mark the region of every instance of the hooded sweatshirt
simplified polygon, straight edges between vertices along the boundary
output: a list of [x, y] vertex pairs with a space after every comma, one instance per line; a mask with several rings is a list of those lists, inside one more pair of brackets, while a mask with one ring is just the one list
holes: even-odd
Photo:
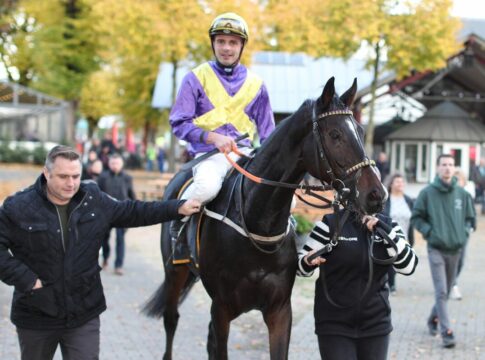
[[475, 214], [472, 200], [468, 193], [464, 189], [457, 185], [457, 180], [454, 176], [450, 184], [446, 184], [437, 175], [433, 182], [421, 191], [415, 203], [412, 214], [411, 221], [412, 225], [423, 235], [429, 246], [451, 254], [458, 252], [465, 245], [471, 229], [475, 227]]

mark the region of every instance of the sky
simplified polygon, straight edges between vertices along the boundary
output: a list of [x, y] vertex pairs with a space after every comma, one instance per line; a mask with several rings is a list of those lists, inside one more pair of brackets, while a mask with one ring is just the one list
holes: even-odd
[[452, 15], [460, 17], [473, 18], [478, 18], [485, 19], [485, 1], [481, 0], [454, 0], [454, 3], [452, 11]]

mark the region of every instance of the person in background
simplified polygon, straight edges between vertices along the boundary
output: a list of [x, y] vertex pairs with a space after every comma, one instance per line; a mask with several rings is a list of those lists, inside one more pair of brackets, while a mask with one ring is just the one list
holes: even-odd
[[[112, 154], [109, 160], [109, 170], [102, 173], [98, 178], [98, 185], [100, 189], [115, 199], [120, 201], [127, 200], [136, 200], [136, 196], [133, 187], [132, 177], [123, 171], [124, 161], [120, 154]], [[115, 228], [116, 234], [116, 245], [115, 270], [115, 274], [119, 275], [123, 275], [123, 270], [122, 270], [125, 254], [125, 241], [124, 237], [126, 228], [120, 227]], [[107, 232], [102, 244], [103, 268], [108, 267], [108, 259], [110, 255], [110, 245], [109, 243], [111, 230]]]
[[158, 169], [160, 173], [162, 173], [164, 172], [164, 168], [165, 158], [166, 156], [164, 148], [161, 146], [159, 146], [158, 149], [157, 153], [157, 157]]
[[[451, 290], [450, 294], [450, 298], [454, 300], [462, 300], [462, 295], [457, 283], [460, 274], [463, 268], [464, 264], [465, 257], [467, 245], [469, 238], [468, 236], [466, 242], [464, 245], [458, 263], [456, 277]], [[459, 168], [455, 168], [455, 172], [454, 175], [457, 179], [457, 184], [466, 190], [473, 200], [473, 195], [475, 191], [474, 187], [468, 182], [465, 173]], [[475, 208], [473, 206], [473, 210], [476, 216]]]
[[96, 181], [103, 170], [103, 165], [100, 159], [96, 159], [91, 163], [86, 165], [86, 169], [85, 172], [83, 167], [83, 174], [81, 180], [91, 180]]
[[85, 163], [83, 165], [83, 171], [82, 175], [81, 180], [88, 179], [90, 178], [90, 173], [89, 175], [90, 167], [93, 162], [99, 159], [98, 156], [97, 152], [93, 150], [89, 150], [87, 155], [87, 159]]
[[154, 170], [154, 163], [156, 159], [157, 153], [155, 146], [151, 143], [150, 142], [147, 146], [146, 153], [146, 171], [148, 171], [150, 172]]
[[98, 264], [99, 251], [104, 234], [112, 227], [132, 227], [156, 224], [189, 215], [199, 211], [201, 202], [193, 200], [182, 201], [174, 200], [160, 202], [118, 201], [102, 192], [94, 182], [81, 182], [82, 162], [79, 155], [73, 148], [65, 146], [55, 146], [47, 155], [44, 168], [34, 185], [7, 198], [0, 208], [0, 280], [14, 288], [11, 311], [11, 320], [16, 327], [22, 360], [52, 360], [59, 344], [64, 359], [99, 359], [100, 341], [100, 314], [107, 309]]
[[422, 190], [415, 202], [411, 219], [411, 223], [423, 236], [427, 243], [428, 258], [431, 272], [435, 295], [435, 301], [427, 321], [429, 333], [433, 336], [439, 335], [438, 326], [441, 333], [442, 343], [445, 348], [452, 348], [456, 345], [455, 337], [448, 314], [447, 303], [450, 291], [455, 280], [460, 257], [469, 234], [475, 226], [475, 215], [474, 206], [469, 195], [464, 189], [457, 185], [457, 179], [453, 176], [455, 169], [454, 157], [450, 154], [441, 154], [437, 159], [437, 174], [433, 182]]
[[[405, 194], [405, 187], [406, 183], [403, 174], [395, 173], [389, 176], [387, 180], [387, 187], [389, 195], [383, 211], [383, 214], [395, 220], [399, 223], [403, 231], [407, 236], [408, 242], [412, 247], [414, 244], [414, 229], [410, 222], [413, 205], [413, 201], [409, 196]], [[388, 281], [391, 293], [391, 294], [396, 295], [396, 287], [395, 280], [396, 272], [393, 267], [389, 267], [388, 277]]]
[[472, 167], [472, 172], [471, 179], [474, 181], [476, 190], [475, 191], [475, 197], [476, 201], [480, 201], [481, 205], [481, 215], [485, 214], [485, 157], [481, 157], [480, 161], [478, 166]]
[[387, 154], [384, 152], [380, 152], [375, 162], [376, 162], [376, 166], [379, 170], [382, 181], [385, 182], [387, 177], [388, 176], [390, 172], [390, 168]]
[[[317, 334], [321, 358], [327, 360], [357, 359], [362, 360], [386, 360], [387, 356], [390, 336], [392, 329], [387, 277], [388, 267], [394, 267], [397, 272], [407, 275], [413, 274], [418, 262], [418, 258], [406, 240], [405, 234], [397, 222], [382, 214], [362, 217], [354, 213], [350, 214], [337, 235], [337, 215], [342, 222], [344, 209], [338, 215], [334, 214], [325, 215], [321, 221], [317, 222], [307, 241], [298, 254], [297, 276], [310, 276], [316, 268], [320, 266], [320, 275], [315, 284], [314, 314], [315, 318], [315, 333]], [[379, 227], [387, 236], [376, 235], [372, 252], [376, 258], [389, 261], [387, 265], [378, 263], [370, 257], [370, 237]], [[310, 255], [336, 241], [337, 245], [333, 246], [331, 252], [310, 260]], [[396, 248], [392, 247], [390, 241], [395, 242]]]

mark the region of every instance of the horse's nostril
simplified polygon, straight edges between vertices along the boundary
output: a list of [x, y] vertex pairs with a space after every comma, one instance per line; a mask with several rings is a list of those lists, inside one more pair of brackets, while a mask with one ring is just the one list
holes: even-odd
[[368, 196], [368, 200], [371, 201], [375, 201], [382, 202], [383, 197], [379, 191], [375, 190], [369, 192]]

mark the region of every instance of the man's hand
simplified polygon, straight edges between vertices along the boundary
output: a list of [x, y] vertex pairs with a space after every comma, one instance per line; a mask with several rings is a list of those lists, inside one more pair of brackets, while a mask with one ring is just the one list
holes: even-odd
[[318, 257], [309, 262], [308, 259], [308, 258], [318, 250], [315, 249], [311, 251], [303, 258], [303, 260], [307, 265], [314, 266], [318, 266], [326, 262], [326, 259], [322, 257]]
[[233, 146], [237, 146], [233, 138], [220, 134], [213, 132], [209, 132], [207, 138], [207, 143], [215, 145], [219, 150], [221, 152], [229, 152], [232, 150]]
[[178, 209], [178, 213], [182, 215], [189, 216], [200, 211], [201, 206], [201, 202], [197, 200], [191, 199], [189, 199], [183, 203]]
[[35, 283], [33, 288], [31, 289], [34, 290], [39, 289], [43, 287], [42, 284], [41, 280], [39, 279], [37, 279]]

